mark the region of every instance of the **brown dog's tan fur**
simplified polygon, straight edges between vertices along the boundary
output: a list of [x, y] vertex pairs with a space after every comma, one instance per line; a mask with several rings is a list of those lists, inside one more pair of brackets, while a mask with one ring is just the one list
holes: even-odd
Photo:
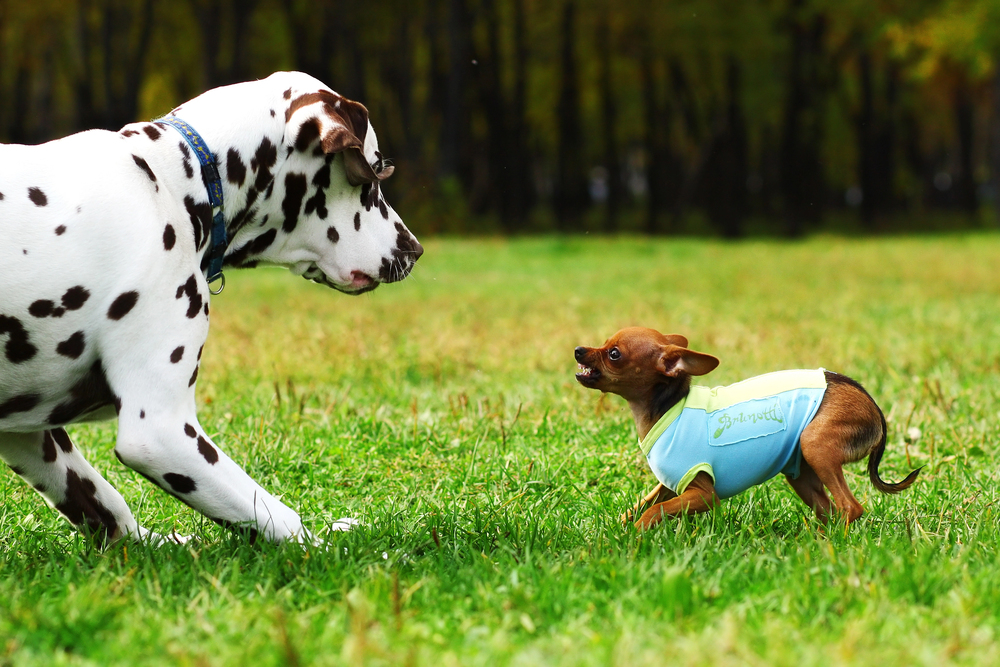
[[[882, 411], [859, 383], [843, 375], [826, 371], [827, 388], [817, 413], [803, 431], [799, 441], [802, 454], [799, 478], [787, 480], [801, 499], [813, 509], [819, 519], [825, 521], [831, 516], [831, 502], [826, 492], [827, 488], [839, 513], [848, 524], [863, 515], [863, 508], [848, 488], [843, 472], [843, 465], [869, 456], [868, 473], [873, 484], [881, 493], [898, 493], [911, 485], [919, 473], [918, 468], [897, 484], [886, 483], [878, 476], [878, 465], [884, 452], [886, 437], [886, 425]], [[584, 369], [576, 378], [584, 386], [619, 395], [626, 399], [633, 414], [641, 440], [665, 413], [689, 393], [691, 376], [706, 374], [718, 366], [719, 360], [713, 356], [687, 349], [688, 339], [678, 334], [665, 335], [651, 329], [632, 327], [619, 331], [600, 348], [577, 347], [575, 353], [576, 359]], [[636, 522], [637, 527], [645, 529], [656, 525], [666, 516], [704, 512], [719, 504], [712, 476], [701, 471], [679, 496], [660, 483], [621, 518], [626, 523], [648, 506]]]

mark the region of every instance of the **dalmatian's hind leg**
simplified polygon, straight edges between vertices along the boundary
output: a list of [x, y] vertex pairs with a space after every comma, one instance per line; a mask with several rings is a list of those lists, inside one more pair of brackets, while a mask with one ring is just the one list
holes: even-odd
[[12, 470], [23, 478], [69, 521], [80, 528], [89, 532], [102, 546], [127, 535], [131, 538], [160, 543], [167, 540], [182, 542], [188, 539], [180, 536], [165, 537], [149, 531], [139, 526], [124, 499], [89, 463], [74, 445], [64, 429], [56, 428], [50, 430], [28, 433], [0, 433], [0, 457]]

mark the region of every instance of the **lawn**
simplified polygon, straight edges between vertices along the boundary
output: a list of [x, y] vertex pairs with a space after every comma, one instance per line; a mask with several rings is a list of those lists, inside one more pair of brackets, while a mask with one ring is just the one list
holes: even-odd
[[[212, 300], [212, 328], [198, 382], [201, 423], [218, 444], [316, 528], [348, 514], [364, 525], [331, 539], [326, 550], [245, 543], [170, 498], [113, 459], [114, 424], [74, 427], [74, 439], [151, 529], [196, 534], [187, 546], [120, 545], [97, 551], [11, 473], [0, 478], [0, 665], [376, 665], [920, 665], [1000, 663], [1000, 589], [997, 452], [1000, 439], [1000, 235], [973, 235], [868, 239], [817, 237], [804, 242], [616, 239], [431, 240], [412, 278], [353, 299], [272, 269], [230, 273], [224, 293]], [[641, 536], [616, 517], [654, 482], [635, 443], [635, 429], [623, 400], [577, 386], [573, 347], [600, 344], [619, 327], [634, 324], [686, 334], [692, 347], [721, 357], [722, 366], [702, 381], [715, 385], [782, 368], [823, 366], [861, 380], [886, 413], [890, 434], [881, 477], [895, 482], [915, 466], [926, 466], [914, 488], [893, 498], [874, 493], [860, 463], [848, 469], [848, 482], [868, 511], [854, 526], [820, 526], [780, 478], [727, 501], [714, 513], [672, 522]]]

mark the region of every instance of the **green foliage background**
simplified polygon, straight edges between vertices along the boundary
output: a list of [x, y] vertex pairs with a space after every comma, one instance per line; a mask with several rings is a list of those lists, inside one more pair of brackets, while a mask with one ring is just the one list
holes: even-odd
[[789, 234], [843, 227], [845, 217], [865, 231], [912, 229], [943, 209], [963, 215], [934, 219], [937, 229], [989, 224], [1000, 181], [1000, 34], [1000, 5], [994, 0], [748, 0], [611, 1], [607, 0], [376, 0], [360, 3], [343, 0], [0, 0], [0, 142], [35, 143], [91, 127], [114, 129], [138, 119], [155, 117], [209, 88], [287, 69], [305, 70], [368, 107], [383, 148], [398, 166], [390, 197], [419, 232], [505, 232], [643, 230], [658, 234]]

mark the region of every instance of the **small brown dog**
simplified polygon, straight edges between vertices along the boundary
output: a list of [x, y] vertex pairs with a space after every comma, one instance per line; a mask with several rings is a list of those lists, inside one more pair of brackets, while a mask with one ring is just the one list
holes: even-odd
[[600, 348], [576, 347], [575, 357], [581, 369], [575, 378], [586, 387], [617, 394], [627, 400], [636, 422], [641, 447], [660, 483], [621, 518], [625, 523], [653, 502], [635, 524], [644, 529], [657, 525], [665, 516], [705, 512], [721, 501], [783, 472], [794, 490], [824, 522], [830, 515], [831, 503], [823, 487], [829, 488], [838, 509], [848, 524], [861, 516], [864, 510], [846, 485], [842, 465], [868, 457], [868, 471], [872, 484], [882, 493], [895, 494], [909, 487], [920, 473], [918, 468], [897, 484], [888, 484], [878, 476], [878, 466], [885, 449], [886, 425], [882, 411], [860, 384], [848, 377], [824, 370], [774, 372], [725, 387], [710, 388], [691, 385], [690, 377], [704, 375], [718, 367], [717, 357], [687, 349], [688, 339], [678, 334], [665, 335], [648, 328], [630, 327], [617, 332]]

